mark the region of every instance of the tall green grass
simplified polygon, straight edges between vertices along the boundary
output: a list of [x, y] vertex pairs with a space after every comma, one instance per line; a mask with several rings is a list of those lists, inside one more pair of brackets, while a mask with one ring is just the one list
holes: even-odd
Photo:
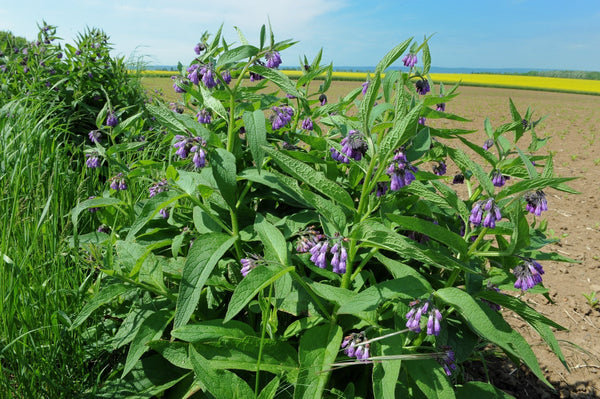
[[70, 320], [82, 307], [86, 279], [91, 272], [82, 268], [75, 261], [74, 253], [69, 249], [67, 238], [71, 232], [69, 214], [73, 205], [86, 189], [87, 180], [81, 171], [81, 153], [65, 139], [69, 133], [59, 120], [49, 118], [54, 112], [40, 103], [23, 98], [4, 105], [0, 111], [0, 216], [0, 319], [0, 391], [17, 398], [71, 397], [90, 383], [100, 371], [101, 363], [89, 344], [78, 334], [69, 331]]

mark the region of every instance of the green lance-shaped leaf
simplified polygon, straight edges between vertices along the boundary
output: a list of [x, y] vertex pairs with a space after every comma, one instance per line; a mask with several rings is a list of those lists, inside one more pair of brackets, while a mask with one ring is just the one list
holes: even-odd
[[286, 93], [301, 99], [304, 98], [303, 94], [296, 89], [294, 82], [290, 80], [290, 78], [281, 72], [277, 70], [273, 69], [260, 65], [254, 65], [249, 68], [249, 70], [262, 76], [271, 81]]
[[391, 50], [381, 59], [377, 65], [376, 70], [381, 73], [385, 72], [385, 70], [389, 67], [404, 53], [409, 46], [413, 39], [412, 37], [411, 37], [398, 45]]
[[523, 180], [506, 187], [496, 195], [496, 200], [498, 201], [501, 199], [511, 196], [511, 195], [531, 190], [535, 190], [542, 189], [546, 187], [550, 187], [557, 188], [563, 185], [564, 182], [570, 181], [576, 179], [573, 177], [568, 177], [566, 178], [539, 178]]
[[215, 319], [211, 320], [203, 321], [192, 324], [187, 324], [172, 330], [171, 336], [180, 340], [193, 343], [208, 341], [214, 341], [224, 337], [237, 338], [243, 338], [256, 335], [254, 331], [248, 324], [235, 320], [224, 323], [223, 320]]
[[280, 378], [276, 376], [262, 389], [258, 397], [258, 399], [273, 399], [275, 396], [277, 392], [278, 388], [280, 384]]
[[287, 243], [284, 236], [277, 228], [267, 221], [263, 215], [257, 212], [254, 227], [259, 236], [259, 237], [265, 248], [265, 260], [277, 262], [282, 265], [285, 266], [290, 264]]
[[462, 151], [458, 149], [447, 147], [448, 154], [461, 170], [465, 171], [470, 170], [475, 176], [478, 180], [482, 187], [490, 196], [494, 196], [494, 186], [491, 179], [488, 175], [478, 163], [474, 162]]
[[189, 320], [197, 305], [204, 284], [212, 272], [217, 263], [225, 253], [235, 242], [236, 238], [220, 233], [203, 234], [195, 240], [189, 253], [183, 270], [175, 314], [174, 329], [185, 325]]
[[237, 315], [260, 291], [287, 273], [295, 269], [292, 267], [283, 268], [278, 265], [260, 265], [251, 271], [237, 286], [230, 300], [227, 312], [224, 321], [227, 322]]
[[208, 108], [212, 110], [218, 115], [225, 121], [228, 121], [228, 115], [226, 110], [222, 103], [218, 100], [212, 96], [211, 92], [202, 85], [200, 85], [199, 88], [204, 101], [204, 105]]
[[352, 210], [354, 210], [354, 202], [348, 193], [336, 183], [326, 178], [324, 174], [315, 170], [308, 165], [277, 150], [277, 149], [267, 146], [262, 147], [277, 163], [285, 172], [307, 184], [326, 196], [334, 200]]
[[122, 375], [122, 378], [129, 373], [143, 354], [148, 348], [147, 343], [160, 338], [169, 321], [170, 321], [172, 312], [169, 310], [161, 310], [161, 311], [150, 313], [146, 319], [142, 321], [141, 325], [131, 343], [128, 352]]
[[254, 393], [245, 381], [234, 373], [227, 370], [222, 370], [214, 369], [208, 360], [198, 353], [194, 347], [190, 344], [189, 349], [189, 355], [196, 377], [200, 382], [206, 392], [210, 394], [217, 399], [246, 398], [250, 398], [254, 397]]
[[101, 306], [106, 304], [118, 296], [133, 288], [124, 284], [112, 284], [99, 291], [83, 308], [73, 322], [70, 329], [72, 330], [78, 327], [97, 309]]
[[159, 193], [148, 200], [146, 202], [137, 218], [131, 226], [125, 241], [133, 241], [137, 233], [151, 220], [159, 213], [160, 209], [167, 207], [170, 204], [187, 195], [172, 190], [170, 191], [166, 191]]
[[418, 104], [412, 108], [410, 112], [394, 123], [393, 127], [383, 138], [378, 152], [380, 153], [380, 162], [384, 163], [390, 160], [392, 152], [406, 142], [415, 135], [417, 131], [418, 121], [422, 108], [422, 104]]
[[236, 209], [237, 196], [236, 192], [237, 188], [236, 179], [236, 163], [235, 156], [230, 152], [222, 148], [218, 148], [213, 152], [211, 154], [211, 161], [214, 178], [223, 198], [232, 210]]
[[413, 162], [417, 160], [422, 157], [425, 153], [429, 151], [431, 147], [431, 139], [430, 130], [427, 126], [418, 132], [413, 139], [411, 145], [406, 152], [406, 156], [408, 161]]
[[427, 75], [429, 72], [431, 65], [431, 55], [430, 50], [428, 44], [428, 40], [425, 40], [422, 46], [423, 64], [423, 75]]
[[394, 214], [387, 214], [387, 217], [392, 221], [396, 223], [402, 228], [406, 230], [416, 231], [444, 244], [461, 254], [466, 254], [468, 249], [467, 244], [463, 238], [457, 234], [449, 230], [434, 223], [414, 217], [402, 216]]
[[365, 95], [360, 105], [359, 112], [359, 119], [362, 123], [362, 129], [365, 134], [370, 131], [369, 117], [373, 109], [373, 107], [379, 93], [379, 89], [381, 84], [381, 77], [380, 73], [376, 72], [374, 78], [370, 82], [369, 86]]
[[259, 50], [255, 46], [249, 45], [241, 45], [241, 46], [234, 48], [223, 53], [219, 58], [217, 62], [216, 67], [218, 69], [222, 67], [226, 67], [230, 64], [235, 63], [242, 60], [253, 57], [257, 54]]
[[260, 146], [267, 145], [265, 119], [264, 114], [262, 110], [257, 110], [253, 112], [247, 111], [243, 113], [243, 119], [246, 131], [246, 136], [248, 144], [258, 172], [261, 170], [264, 152]]
[[437, 291], [434, 295], [447, 304], [455, 308], [472, 330], [481, 337], [497, 345], [505, 351], [510, 357], [521, 359], [532, 371], [538, 378], [549, 386], [551, 386], [545, 377], [530, 346], [525, 339], [504, 320], [501, 315], [494, 311], [488, 306], [480, 301], [476, 301], [471, 295], [455, 287], [449, 287]]
[[328, 324], [315, 327], [305, 332], [300, 339], [299, 350], [300, 371], [294, 394], [294, 399], [314, 399], [321, 398], [327, 381], [329, 377], [328, 371], [334, 362], [339, 351], [343, 335], [342, 330], [337, 324]]
[[[372, 378], [373, 391], [374, 397], [384, 399], [394, 399], [397, 397], [396, 390], [400, 369], [404, 361], [400, 359], [388, 360], [374, 363], [373, 367]], [[393, 356], [400, 353], [399, 349], [404, 347], [405, 334], [397, 334], [388, 337], [384, 340], [380, 341], [378, 345], [381, 356]], [[382, 336], [395, 331], [393, 330], [385, 330], [380, 332]]]
[[566, 328], [551, 320], [546, 317], [529, 306], [520, 299], [509, 295], [505, 295], [491, 290], [486, 290], [479, 293], [479, 297], [484, 298], [505, 308], [510, 309], [517, 313], [535, 329], [546, 342], [562, 363], [568, 370], [568, 366], [555, 336], [550, 327], [555, 328], [560, 331], [565, 331]]
[[370, 311], [374, 311], [386, 301], [400, 298], [412, 300], [423, 296], [431, 292], [431, 287], [419, 279], [413, 276], [405, 276], [397, 279], [385, 281], [370, 287], [356, 295], [342, 305], [338, 310], [338, 314], [355, 314], [359, 312]]
[[82, 201], [72, 210], [71, 215], [73, 226], [74, 234], [77, 235], [78, 218], [81, 212], [87, 209], [94, 208], [99, 208], [104, 207], [125, 205], [124, 202], [116, 198], [94, 198]]
[[448, 377], [440, 364], [433, 359], [425, 359], [421, 360], [406, 361], [403, 365], [414, 382], [427, 399], [450, 399], [455, 398], [454, 391]]

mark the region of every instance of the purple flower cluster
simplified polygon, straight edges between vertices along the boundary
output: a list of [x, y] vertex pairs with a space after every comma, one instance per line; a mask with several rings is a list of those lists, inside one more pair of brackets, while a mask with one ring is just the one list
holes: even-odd
[[211, 115], [209, 111], [207, 109], [203, 108], [197, 114], [197, 119], [199, 123], [206, 124], [210, 124], [211, 122]]
[[376, 189], [376, 196], [379, 197], [385, 195], [388, 189], [388, 186], [386, 182], [377, 182]]
[[364, 343], [367, 339], [363, 330], [362, 332], [358, 333], [353, 333], [345, 337], [341, 344], [341, 348], [343, 348], [345, 354], [349, 357], [356, 357], [357, 360], [362, 361], [367, 361], [370, 355], [370, 347], [369, 343]]
[[194, 85], [199, 85], [200, 80], [202, 81], [206, 88], [210, 89], [215, 87], [217, 84], [215, 80], [215, 73], [213, 67], [213, 65], [209, 63], [210, 64], [199, 65], [201, 64], [193, 64], [186, 69], [188, 73], [187, 77]]
[[418, 170], [408, 162], [403, 151], [398, 150], [393, 159], [391, 164], [387, 168], [386, 172], [390, 177], [390, 191], [397, 191], [401, 188], [408, 185], [415, 180], [414, 172]]
[[181, 135], [176, 135], [175, 138], [177, 141], [174, 145], [175, 148], [177, 148], [176, 154], [180, 156], [181, 159], [186, 159], [190, 152], [194, 153], [193, 162], [196, 168], [201, 168], [205, 166], [206, 162], [206, 153], [204, 149], [206, 142], [200, 137], [188, 137]]
[[417, 64], [418, 60], [416, 54], [409, 53], [404, 56], [402, 60], [404, 65], [411, 68], [415, 66]]
[[247, 276], [249, 272], [255, 268], [260, 264], [263, 263], [263, 259], [257, 255], [251, 254], [248, 258], [244, 258], [240, 260], [242, 267], [240, 271], [243, 276]]
[[523, 292], [543, 281], [541, 275], [545, 273], [542, 267], [539, 263], [532, 259], [525, 259], [523, 263], [518, 265], [513, 269], [513, 273], [517, 279], [514, 285], [515, 288], [520, 288]]
[[497, 170], [493, 172], [492, 173], [492, 181], [493, 185], [497, 187], [501, 187], [505, 185], [506, 181], [510, 179], [510, 176], [503, 175], [500, 171], [501, 170]]
[[327, 96], [323, 93], [318, 97], [321, 106], [325, 106], [323, 105], [327, 104]]
[[[250, 74], [250, 82], [253, 82], [262, 80], [264, 78], [263, 76], [251, 71], [250, 70], [249, 76]], [[264, 64], [262, 61], [258, 60], [254, 62], [256, 65], [260, 65], [264, 66]]]
[[426, 122], [426, 118], [424, 117], [419, 117], [418, 120], [418, 124], [423, 125], [425, 125]]
[[493, 198], [489, 198], [488, 200], [477, 201], [474, 205], [469, 219], [475, 226], [479, 226], [483, 222], [483, 227], [495, 228], [495, 222], [503, 217], [502, 216], [499, 208], [496, 204]]
[[428, 315], [427, 328], [427, 335], [431, 335], [438, 336], [441, 330], [440, 324], [442, 320], [442, 314], [436, 307], [432, 305], [431, 300], [426, 300], [422, 305], [420, 300], [415, 300], [409, 304], [412, 308], [406, 315], [407, 320], [406, 327], [413, 332], [420, 333], [421, 329], [420, 323], [422, 316], [426, 314]]
[[100, 143], [102, 134], [100, 130], [93, 130], [89, 132], [88, 135], [89, 140], [93, 143]]
[[306, 233], [301, 235], [296, 246], [296, 251], [300, 253], [305, 253], [307, 252], [320, 241], [326, 237], [323, 234], [311, 228], [304, 232]]
[[312, 131], [314, 127], [313, 124], [313, 123], [310, 117], [307, 117], [307, 118], [303, 120], [302, 125], [301, 124], [302, 129]]
[[272, 127], [273, 130], [277, 130], [282, 128], [290, 123], [294, 114], [294, 108], [287, 106], [283, 106], [279, 107], [275, 106], [272, 109], [274, 113], [270, 118]]
[[436, 111], [443, 112], [445, 112], [446, 106], [446, 104], [444, 103], [438, 103], [440, 104], [436, 104]]
[[221, 77], [224, 83], [227, 85], [232, 81], [232, 77], [230, 71], [228, 70], [224, 70], [226, 71], [221, 72]]
[[205, 44], [201, 43], [197, 43], [194, 47], [194, 50], [197, 55], [201, 55], [199, 54], [206, 49], [206, 48]]
[[114, 190], [119, 191], [126, 190], [127, 186], [124, 178], [122, 173], [120, 172], [115, 176], [114, 176], [109, 179], [110, 183], [110, 188]]
[[174, 91], [177, 93], [185, 93], [186, 91], [182, 86], [187, 84], [187, 82], [180, 78], [176, 76], [173, 76], [170, 78], [174, 80], [173, 87]]
[[447, 349], [444, 354], [440, 356], [436, 359], [442, 366], [445, 372], [448, 376], [452, 375], [452, 373], [456, 368], [457, 367], [455, 363], [455, 361], [456, 361], [454, 352], [450, 349]]
[[311, 256], [310, 260], [317, 266], [323, 269], [327, 267], [327, 252], [331, 253], [333, 256], [330, 262], [332, 267], [333, 272], [340, 274], [345, 273], [346, 269], [347, 251], [343, 244], [343, 239], [338, 239], [330, 248], [331, 242], [328, 238], [317, 242], [313, 247], [309, 249]]
[[106, 125], [110, 127], [115, 127], [118, 123], [118, 119], [115, 113], [114, 112], [110, 112], [107, 117], [106, 121]]
[[332, 158], [337, 161], [344, 163], [349, 163], [349, 159], [351, 158], [355, 160], [360, 161], [368, 149], [368, 145], [364, 138], [363, 134], [355, 130], [351, 130], [347, 136], [341, 140], [342, 149], [341, 153], [333, 147], [330, 150]]
[[98, 157], [99, 154], [95, 151], [93, 151], [93, 152], [85, 154], [86, 158], [86, 166], [89, 168], [98, 168], [100, 165], [100, 160]]
[[494, 145], [494, 140], [490, 139], [487, 139], [484, 143], [482, 147], [485, 151], [486, 151]]
[[278, 67], [282, 62], [280, 55], [278, 51], [273, 51], [271, 52], [267, 52], [265, 55], [266, 62], [266, 66], [269, 68], [278, 68]]
[[433, 171], [435, 175], [441, 176], [445, 175], [447, 171], [447, 167], [444, 161], [439, 161], [438, 164], [433, 167]]
[[538, 190], [534, 192], [529, 192], [524, 195], [524, 198], [527, 203], [526, 206], [527, 211], [537, 216], [541, 215], [542, 211], [546, 211], [548, 210], [546, 197], [544, 192], [542, 190]]
[[149, 197], [151, 198], [157, 194], [161, 192], [168, 191], [169, 187], [166, 179], [162, 178], [161, 181], [153, 183], [151, 187], [149, 189]]
[[419, 79], [415, 84], [416, 90], [418, 94], [423, 95], [427, 94], [430, 90], [430, 86], [428, 80], [424, 79]]
[[362, 94], [363, 96], [366, 95], [367, 90], [370, 85], [370, 81], [366, 81], [362, 83]]

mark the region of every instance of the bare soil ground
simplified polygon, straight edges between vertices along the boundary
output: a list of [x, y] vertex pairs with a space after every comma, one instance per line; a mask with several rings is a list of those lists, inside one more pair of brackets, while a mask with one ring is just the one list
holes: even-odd
[[[486, 138], [483, 129], [485, 116], [489, 117], [494, 128], [511, 120], [508, 103], [511, 97], [522, 116], [529, 105], [535, 111], [533, 119], [548, 116], [536, 130], [539, 136], [550, 137], [548, 145], [542, 149], [542, 153], [553, 152], [555, 172], [559, 177], [580, 177], [567, 184], [582, 193], [575, 195], [553, 190], [546, 190], [549, 210], [542, 215], [548, 220], [548, 227], [560, 241], [546, 248], [581, 262], [574, 264], [544, 261], [545, 274], [543, 284], [550, 290], [551, 303], [542, 296], [527, 294], [523, 297], [531, 306], [569, 330], [555, 333], [570, 369], [566, 370], [533, 329], [515, 315], [506, 314], [507, 320], [522, 333], [532, 346], [548, 379], [556, 389], [554, 393], [523, 369], [516, 368], [508, 362], [487, 364], [494, 382], [516, 397], [531, 398], [600, 398], [600, 305], [593, 308], [583, 295], [597, 292], [600, 298], [600, 210], [597, 201], [600, 195], [600, 96], [595, 96], [506, 89], [461, 87], [459, 96], [447, 105], [446, 111], [471, 119], [469, 123], [459, 123], [462, 128], [479, 130], [473, 137], [482, 143]], [[450, 122], [439, 122], [451, 126]]]

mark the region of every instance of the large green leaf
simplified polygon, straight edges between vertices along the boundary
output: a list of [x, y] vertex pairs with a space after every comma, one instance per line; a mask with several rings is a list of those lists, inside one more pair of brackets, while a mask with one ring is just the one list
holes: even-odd
[[226, 67], [230, 64], [235, 63], [242, 60], [250, 58], [258, 54], [259, 49], [251, 45], [242, 45], [227, 51], [220, 55], [216, 65], [217, 68]]
[[374, 78], [370, 82], [369, 86], [359, 108], [359, 118], [362, 123], [362, 129], [365, 134], [370, 131], [371, 126], [369, 122], [370, 122], [370, 115], [373, 109], [374, 104], [379, 94], [379, 90], [381, 83], [381, 74], [376, 71]]
[[230, 152], [221, 148], [217, 148], [212, 154], [211, 161], [214, 178], [222, 196], [231, 209], [236, 209], [237, 196], [236, 193], [237, 188], [236, 181], [236, 160], [234, 155]]
[[111, 284], [95, 294], [89, 302], [82, 309], [73, 322], [70, 328], [72, 330], [79, 326], [99, 307], [108, 303], [118, 296], [123, 294], [129, 290], [135, 289], [125, 284]]
[[298, 98], [304, 98], [303, 94], [297, 90], [295, 84], [291, 81], [289, 77], [284, 74], [280, 71], [273, 69], [260, 65], [254, 65], [249, 68], [249, 70], [262, 76], [271, 81], [286, 93]]
[[307, 184], [326, 196], [336, 201], [354, 211], [354, 202], [347, 192], [335, 182], [330, 180], [321, 172], [317, 171], [306, 164], [281, 152], [274, 148], [267, 146], [262, 147], [277, 163], [285, 172]]
[[455, 391], [458, 397], [462, 399], [514, 399], [514, 397], [495, 387], [491, 384], [487, 382], [474, 381], [470, 381], [461, 386], [458, 386]]
[[257, 213], [254, 228], [265, 248], [265, 259], [277, 262], [282, 265], [285, 266], [290, 264], [289, 258], [289, 254], [285, 238], [279, 229], [278, 229], [266, 220], [262, 214]]
[[386, 216], [392, 221], [398, 224], [402, 229], [414, 231], [425, 235], [446, 245], [460, 254], [466, 254], [468, 247], [464, 239], [459, 235], [449, 230], [434, 223], [412, 216], [402, 216], [394, 214], [387, 214]]
[[216, 264], [235, 241], [237, 237], [231, 237], [225, 234], [219, 233], [203, 234], [195, 240], [189, 252], [183, 271], [175, 315], [174, 325], [174, 329], [185, 325], [196, 308], [204, 284], [212, 272]]
[[424, 359], [422, 360], [408, 361], [403, 364], [406, 370], [414, 382], [428, 399], [450, 399], [455, 398], [454, 390], [447, 375], [445, 373], [441, 365], [432, 359]]
[[471, 295], [455, 287], [450, 287], [436, 291], [435, 296], [447, 304], [455, 308], [472, 330], [481, 337], [492, 342], [500, 347], [509, 355], [522, 360], [540, 380], [550, 386], [544, 375], [530, 346], [525, 339], [504, 320], [502, 316], [483, 303], [474, 299]]
[[389, 67], [404, 53], [409, 46], [413, 39], [412, 37], [402, 42], [396, 46], [391, 50], [381, 59], [377, 65], [376, 70], [381, 73], [385, 72], [385, 70]]
[[224, 319], [225, 322], [230, 320], [235, 316], [263, 289], [290, 271], [294, 270], [294, 267], [283, 268], [278, 265], [260, 265], [251, 271], [237, 286], [229, 302], [228, 310]]
[[189, 356], [197, 379], [199, 380], [205, 391], [217, 399], [250, 398], [255, 394], [245, 381], [234, 373], [227, 370], [214, 369], [208, 360], [198, 353], [194, 347], [190, 344], [189, 349]]
[[418, 278], [409, 275], [397, 279], [387, 280], [370, 287], [363, 291], [355, 295], [338, 309], [338, 314], [354, 314], [358, 312], [375, 310], [386, 301], [393, 300], [399, 298], [412, 300], [431, 293], [431, 287], [425, 284]]
[[223, 320], [216, 319], [214, 320], [201, 321], [193, 324], [184, 325], [171, 331], [171, 336], [184, 341], [194, 343], [214, 340], [218, 340], [223, 337], [242, 338], [256, 334], [250, 326], [242, 322], [234, 320], [224, 323]]
[[380, 162], [382, 163], [389, 162], [392, 152], [405, 143], [416, 134], [418, 125], [418, 119], [422, 110], [422, 104], [418, 104], [410, 110], [411, 111], [400, 119], [394, 122], [394, 126], [383, 138], [380, 146], [378, 150], [380, 154]]
[[267, 145], [266, 134], [266, 129], [264, 112], [261, 110], [256, 110], [253, 112], [247, 111], [243, 113], [243, 119], [246, 131], [246, 139], [259, 174], [262, 167], [262, 164], [264, 152], [260, 146]]
[[561, 185], [565, 182], [570, 181], [576, 179], [572, 177], [566, 177], [564, 178], [538, 178], [523, 180], [506, 187], [496, 195], [496, 200], [501, 200], [499, 199], [505, 198], [511, 195], [531, 190], [535, 190], [542, 189], [546, 187], [552, 187], [556, 188]]
[[181, 198], [183, 198], [188, 194], [179, 193], [173, 190], [172, 190], [159, 193], [146, 201], [140, 213], [131, 226], [127, 235], [126, 241], [133, 241], [137, 233], [151, 220], [158, 214], [161, 209], [165, 208], [170, 204]]
[[326, 383], [329, 378], [329, 370], [334, 362], [339, 351], [343, 335], [342, 330], [337, 324], [329, 324], [315, 327], [305, 332], [300, 339], [299, 351], [300, 371], [294, 393], [294, 399], [306, 398], [307, 399], [317, 399], [322, 397], [323, 392]]
[[143, 320], [137, 332], [130, 345], [123, 370], [122, 377], [126, 376], [133, 368], [142, 355], [148, 348], [147, 343], [160, 338], [169, 321], [170, 321], [172, 312], [169, 310], [161, 310], [150, 314], [147, 318]]

